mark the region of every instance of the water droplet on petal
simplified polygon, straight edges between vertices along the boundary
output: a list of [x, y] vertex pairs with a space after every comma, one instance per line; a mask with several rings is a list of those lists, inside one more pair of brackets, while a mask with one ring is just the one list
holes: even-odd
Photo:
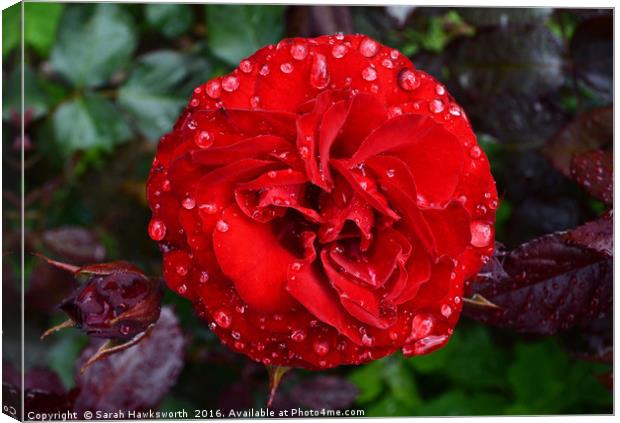
[[481, 248], [487, 246], [491, 243], [493, 235], [491, 225], [485, 222], [479, 221], [472, 221], [470, 225], [471, 235], [471, 245]]
[[302, 268], [302, 264], [303, 263], [295, 261], [297, 262], [293, 262], [290, 267], [292, 268], [290, 269], [294, 271], [298, 271]]
[[314, 342], [313, 347], [314, 351], [320, 356], [324, 356], [328, 354], [330, 348], [329, 344], [325, 341], [321, 340], [318, 340]]
[[214, 319], [217, 324], [218, 325], [223, 328], [229, 328], [232, 322], [232, 318], [226, 311], [222, 310], [217, 310], [214, 314]]
[[344, 38], [344, 34], [342, 32], [338, 32], [337, 34], [336, 32], [335, 38], [340, 41], [342, 41]]
[[188, 271], [188, 270], [187, 266], [182, 265], [178, 265], [177, 267], [176, 265], [176, 272], [178, 275], [183, 276], [187, 275]]
[[177, 288], [177, 292], [181, 295], [182, 295], [186, 294], [188, 289], [187, 285], [183, 284]]
[[304, 60], [308, 54], [308, 50], [305, 44], [292, 44], [290, 52], [291, 52], [291, 56], [296, 60]]
[[302, 159], [304, 159], [308, 158], [309, 152], [309, 151], [308, 147], [304, 146], [303, 146], [299, 149], [299, 153]]
[[482, 152], [479, 146], [475, 145], [470, 150], [470, 157], [476, 159], [481, 157]]
[[402, 115], [402, 108], [401, 108], [397, 106], [393, 106], [388, 109], [388, 117], [391, 118], [397, 116]]
[[323, 89], [327, 87], [329, 83], [330, 77], [327, 65], [326, 57], [321, 54], [316, 54], [314, 57], [311, 69], [310, 76], [310, 82], [313, 87], [317, 89]]
[[209, 202], [209, 203], [202, 204], [198, 207], [203, 210], [208, 214], [215, 214], [217, 211], [217, 207], [215, 203], [213, 203]]
[[368, 335], [364, 333], [361, 340], [363, 345], [368, 346], [372, 346], [374, 342], [374, 339]]
[[190, 102], [190, 106], [193, 107], [197, 107], [199, 104], [200, 103], [198, 99], [196, 98], [192, 98]]
[[444, 109], [444, 102], [438, 99], [435, 99], [429, 102], [429, 110], [433, 113], [439, 113], [443, 111]]
[[258, 108], [260, 104], [260, 100], [259, 96], [252, 96], [250, 99], [250, 104], [252, 108]]
[[389, 179], [390, 178], [394, 177], [395, 173], [395, 170], [393, 169], [387, 169], [386, 171], [386, 175]]
[[390, 55], [390, 57], [394, 60], [398, 59], [398, 58], [400, 54], [398, 50], [394, 49], [395, 50], [391, 50]]
[[202, 271], [200, 274], [199, 279], [199, 283], [203, 284], [207, 282], [208, 282], [209, 278], [209, 273], [206, 271]]
[[435, 87], [435, 91], [437, 94], [438, 95], [444, 95], [445, 93], [445, 89], [442, 85], [438, 84]]
[[443, 304], [441, 308], [441, 314], [447, 319], [451, 316], [452, 312], [452, 311], [451, 307], [447, 304]]
[[259, 71], [259, 73], [261, 76], [265, 76], [269, 75], [270, 71], [269, 67], [266, 63], [265, 65], [263, 65]]
[[398, 72], [397, 78], [399, 86], [404, 90], [410, 91], [414, 90], [420, 86], [420, 82], [413, 71], [409, 69], [405, 68]]
[[187, 197], [182, 200], [182, 205], [184, 209], [190, 210], [194, 208], [196, 203], [194, 199], [190, 197]]
[[306, 334], [304, 330], [295, 330], [291, 335], [291, 339], [296, 342], [301, 342], [305, 340], [306, 338]]
[[461, 112], [460, 107], [455, 104], [451, 104], [449, 107], [449, 113], [454, 116], [460, 116], [461, 114]]
[[415, 316], [412, 321], [412, 326], [411, 335], [408, 340], [417, 340], [425, 337], [429, 335], [432, 331], [434, 327], [435, 321], [432, 315], [424, 313], [420, 313]]
[[240, 70], [245, 73], [249, 73], [252, 71], [253, 67], [253, 65], [251, 61], [246, 59], [246, 60], [241, 61], [239, 65]]
[[239, 86], [239, 78], [233, 75], [229, 75], [229, 76], [224, 77], [221, 84], [223, 89], [228, 92], [234, 92]]
[[379, 43], [369, 38], [364, 38], [361, 42], [359, 48], [360, 53], [365, 57], [370, 58], [375, 56], [378, 52], [380, 47]]
[[209, 148], [213, 145], [214, 141], [214, 138], [210, 132], [206, 131], [200, 131], [195, 134], [194, 139], [195, 144], [200, 148], [204, 149]]
[[288, 74], [290, 74], [294, 69], [293, 65], [291, 63], [287, 62], [280, 64], [280, 69], [283, 73]]
[[150, 237], [155, 241], [161, 241], [165, 237], [166, 231], [166, 227], [164, 223], [160, 220], [152, 219], [149, 224], [148, 232]]
[[219, 81], [217, 80], [210, 80], [206, 85], [206, 92], [208, 96], [214, 99], [216, 99], [220, 97], [221, 93], [221, 85]]
[[337, 44], [339, 45], [335, 45], [332, 49], [332, 56], [337, 59], [344, 57], [347, 53], [349, 49], [346, 45], [342, 44]]
[[198, 125], [196, 121], [196, 120], [193, 119], [188, 122], [187, 123], [187, 128], [193, 131], [194, 130], [196, 129]]
[[383, 67], [390, 69], [392, 69], [394, 66], [393, 62], [389, 59], [385, 58], [381, 63]]
[[229, 230], [229, 226], [228, 223], [223, 220], [218, 220], [216, 223], [216, 229], [221, 232], [224, 233], [228, 231]]
[[372, 81], [376, 80], [377, 76], [377, 71], [373, 68], [369, 66], [362, 70], [362, 78], [367, 81]]
[[165, 192], [169, 192], [171, 189], [171, 185], [170, 180], [166, 179], [162, 182], [162, 190]]

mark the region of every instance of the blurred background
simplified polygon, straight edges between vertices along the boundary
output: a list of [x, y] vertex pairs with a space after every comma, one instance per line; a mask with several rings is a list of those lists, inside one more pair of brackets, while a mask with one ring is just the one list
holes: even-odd
[[[149, 216], [144, 186], [158, 139], [169, 130], [197, 84], [229, 71], [258, 48], [288, 36], [313, 36], [337, 32], [366, 34], [408, 55], [416, 66], [441, 80], [468, 114], [480, 142], [489, 157], [502, 199], [496, 227], [497, 240], [511, 248], [537, 236], [574, 227], [598, 216], [605, 207], [572, 182], [555, 159], [577, 144], [608, 147], [612, 144], [613, 20], [612, 10], [528, 8], [475, 8], [203, 5], [195, 4], [89, 4], [25, 3], [25, 63], [20, 64], [19, 4], [3, 11], [3, 258], [3, 321], [19, 316], [20, 150], [25, 150], [25, 252], [38, 251], [75, 264], [120, 259], [131, 261], [154, 276], [161, 273], [161, 254], [146, 232]], [[551, 337], [537, 337], [489, 327], [463, 317], [447, 347], [427, 356], [405, 359], [399, 354], [359, 367], [343, 367], [320, 373], [297, 370], [285, 377], [274, 407], [363, 409], [368, 416], [612, 413], [611, 365], [585, 353], [612, 344], [611, 315]], [[265, 368], [223, 347], [195, 314], [190, 303], [168, 291], [163, 302], [173, 306], [187, 340], [182, 373], [169, 391], [160, 394], [159, 410], [206, 408], [227, 410], [264, 406], [268, 387]], [[42, 342], [37, 337], [47, 328], [65, 319], [54, 307], [76, 286], [70, 275], [26, 255], [26, 369], [45, 369], [65, 391], [76, 387], [75, 363], [89, 339], [77, 330], [66, 330]], [[4, 342], [5, 375], [18, 365], [19, 335], [6, 326]], [[24, 139], [20, 138], [20, 78], [23, 71], [25, 90]]]

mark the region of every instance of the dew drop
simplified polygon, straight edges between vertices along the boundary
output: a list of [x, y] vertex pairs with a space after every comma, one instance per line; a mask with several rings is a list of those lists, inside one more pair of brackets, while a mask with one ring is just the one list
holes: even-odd
[[337, 59], [344, 57], [346, 55], [348, 51], [348, 47], [346, 45], [342, 44], [337, 44], [339, 45], [335, 45], [332, 49], [332, 56]]
[[471, 245], [481, 248], [487, 246], [491, 243], [492, 239], [492, 230], [491, 225], [485, 222], [479, 221], [472, 221], [470, 225], [471, 233]]
[[308, 54], [308, 50], [305, 44], [292, 44], [290, 52], [291, 52], [291, 56], [296, 60], [304, 60]]
[[330, 348], [329, 344], [325, 341], [321, 340], [318, 340], [314, 342], [313, 347], [314, 351], [320, 356], [324, 356], [328, 354], [330, 349]]
[[360, 53], [365, 57], [369, 58], [373, 57], [378, 53], [379, 49], [379, 43], [369, 38], [364, 38], [361, 42], [359, 48]]
[[259, 96], [252, 96], [250, 99], [250, 104], [252, 108], [258, 108], [260, 104], [260, 100]]
[[166, 231], [166, 227], [164, 223], [160, 220], [152, 219], [149, 224], [148, 232], [150, 237], [155, 241], [161, 241], [165, 237]]
[[217, 310], [214, 314], [214, 319], [217, 324], [218, 325], [223, 328], [229, 328], [232, 322], [232, 318], [226, 311], [222, 310]]
[[198, 99], [196, 98], [192, 98], [192, 100], [190, 102], [190, 106], [193, 107], [197, 107], [199, 104], [200, 103]]
[[461, 112], [460, 107], [455, 104], [451, 104], [449, 107], [449, 113], [454, 116], [460, 116], [461, 114]]
[[476, 159], [481, 157], [482, 152], [479, 146], [475, 145], [476, 146], [471, 147], [470, 152], [470, 157]]
[[245, 73], [249, 73], [252, 71], [253, 67], [253, 65], [251, 61], [246, 59], [246, 60], [241, 61], [239, 65], [240, 70]]
[[314, 57], [310, 73], [310, 83], [314, 88], [319, 89], [323, 89], [327, 87], [329, 83], [330, 77], [327, 65], [326, 57], [321, 54], [316, 54]]
[[199, 208], [205, 210], [206, 213], [209, 214], [215, 214], [217, 211], [217, 207], [215, 203], [214, 203], [208, 202], [210, 203], [206, 203], [199, 206]]
[[420, 313], [415, 316], [412, 321], [411, 340], [417, 340], [423, 338], [427, 336], [432, 332], [434, 325], [434, 318], [429, 314]]
[[398, 59], [399, 55], [399, 54], [398, 50], [394, 49], [395, 50], [391, 50], [390, 55], [390, 57], [394, 60]]
[[372, 346], [374, 342], [374, 339], [368, 335], [364, 333], [361, 340], [363, 345], [368, 346]]
[[299, 153], [302, 159], [304, 159], [308, 158], [309, 152], [309, 151], [308, 147], [304, 146], [303, 146], [299, 149]]
[[393, 106], [388, 109], [388, 117], [391, 118], [397, 116], [402, 115], [402, 108], [401, 108], [397, 106]]
[[389, 59], [386, 58], [381, 62], [382, 66], [388, 69], [392, 69], [394, 66], [393, 62]]
[[294, 69], [293, 65], [289, 62], [285, 62], [280, 65], [280, 69], [283, 73], [288, 74], [292, 73], [292, 72]]
[[441, 314], [447, 319], [451, 316], [452, 312], [452, 311], [451, 307], [447, 304], [443, 304], [441, 308]]
[[441, 95], [440, 96], [445, 94], [445, 89], [442, 85], [438, 84], [435, 87], [435, 91], [437, 95]]
[[169, 192], [171, 189], [171, 185], [170, 180], [166, 179], [162, 182], [162, 190], [165, 192]]
[[259, 71], [259, 73], [261, 76], [265, 76], [269, 75], [270, 71], [270, 69], [268, 65], [266, 64], [264, 65], [263, 65]]
[[362, 78], [367, 81], [373, 81], [377, 79], [377, 71], [373, 68], [369, 66], [362, 70]]
[[207, 282], [208, 282], [209, 278], [209, 273], [206, 271], [202, 271], [200, 274], [199, 279], [199, 283], [203, 284]]
[[221, 84], [223, 89], [228, 92], [234, 92], [239, 86], [239, 78], [233, 75], [229, 75], [229, 76], [224, 77]]
[[196, 121], [197, 120], [191, 119], [187, 124], [187, 128], [191, 130], [195, 130], [196, 129], [198, 125]]
[[291, 339], [296, 342], [301, 342], [305, 340], [306, 338], [306, 332], [303, 330], [295, 330], [291, 335]]
[[302, 268], [302, 264], [303, 263], [295, 261], [297, 262], [293, 262], [290, 267], [292, 268], [290, 269], [294, 271], [298, 271]]
[[229, 230], [229, 226], [228, 223], [223, 220], [218, 220], [215, 225], [217, 230], [220, 232], [224, 233], [228, 231]]
[[194, 199], [190, 197], [187, 197], [183, 199], [181, 205], [182, 203], [183, 208], [190, 210], [194, 208], [196, 203]]
[[206, 92], [208, 96], [214, 99], [216, 99], [220, 97], [221, 93], [221, 85], [219, 81], [215, 80], [210, 80], [206, 85]]
[[397, 78], [398, 84], [403, 90], [407, 91], [411, 91], [416, 89], [420, 86], [420, 82], [413, 71], [409, 69], [405, 68], [398, 72]]
[[177, 288], [177, 292], [181, 295], [185, 295], [186, 294], [188, 289], [187, 286], [188, 285], [182, 284]]
[[433, 113], [439, 113], [443, 111], [444, 109], [444, 102], [438, 99], [435, 99], [429, 102], [429, 110]]
[[183, 276], [187, 275], [188, 271], [188, 270], [187, 266], [182, 265], [178, 265], [177, 267], [176, 265], [176, 272], [178, 275]]

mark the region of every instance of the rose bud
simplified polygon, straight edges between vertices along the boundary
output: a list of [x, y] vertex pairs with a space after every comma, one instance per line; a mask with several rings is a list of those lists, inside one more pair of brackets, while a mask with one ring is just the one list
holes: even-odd
[[[81, 267], [68, 265], [45, 258], [51, 264], [72, 272], [75, 276], [86, 275], [89, 279], [58, 306], [70, 317], [67, 321], [45, 332], [42, 338], [62, 328], [74, 326], [92, 337], [109, 339], [95, 356], [95, 360], [89, 360], [87, 366], [103, 355], [126, 348], [138, 342], [158, 320], [160, 314], [162, 291], [160, 281], [150, 279], [137, 267], [129, 263], [121, 261], [89, 265]], [[123, 344], [116, 345], [116, 341], [129, 341]]]
[[171, 132], [160, 140], [147, 185], [147, 198], [153, 213], [147, 232], [163, 251], [164, 278], [169, 287], [190, 300], [225, 345], [267, 365], [319, 369], [371, 361], [400, 350], [407, 356], [429, 353], [447, 344], [461, 313], [464, 281], [474, 276], [493, 251], [495, 211], [499, 200], [487, 160], [463, 111], [441, 83], [413, 66], [404, 55], [363, 35], [338, 35], [309, 39], [295, 37], [261, 49], [228, 74], [199, 85]]

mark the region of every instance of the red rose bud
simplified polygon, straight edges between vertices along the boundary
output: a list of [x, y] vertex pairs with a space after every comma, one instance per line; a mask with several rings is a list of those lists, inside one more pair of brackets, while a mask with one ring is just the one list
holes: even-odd
[[308, 39], [288, 39], [262, 49], [240, 63], [234, 72], [199, 85], [171, 132], [161, 139], [147, 185], [147, 196], [153, 215], [147, 231], [163, 251], [164, 277], [169, 287], [194, 302], [198, 311], [225, 345], [267, 365], [316, 369], [372, 361], [401, 349], [405, 355], [426, 354], [446, 344], [461, 313], [464, 281], [476, 274], [493, 250], [495, 212], [499, 201], [487, 158], [479, 146], [463, 110], [436, 79], [414, 67], [405, 56], [363, 35], [337, 35]]
[[44, 336], [63, 327], [75, 326], [92, 337], [120, 340], [128, 340], [143, 332], [158, 320], [160, 312], [160, 302], [162, 294], [159, 283], [150, 279], [138, 268], [126, 262], [115, 262], [91, 265], [80, 267], [68, 266], [51, 260], [47, 260], [50, 264], [60, 266], [71, 271], [76, 275], [87, 274], [88, 278], [84, 284], [60, 304], [59, 308], [69, 316], [70, 320], [46, 332]]

